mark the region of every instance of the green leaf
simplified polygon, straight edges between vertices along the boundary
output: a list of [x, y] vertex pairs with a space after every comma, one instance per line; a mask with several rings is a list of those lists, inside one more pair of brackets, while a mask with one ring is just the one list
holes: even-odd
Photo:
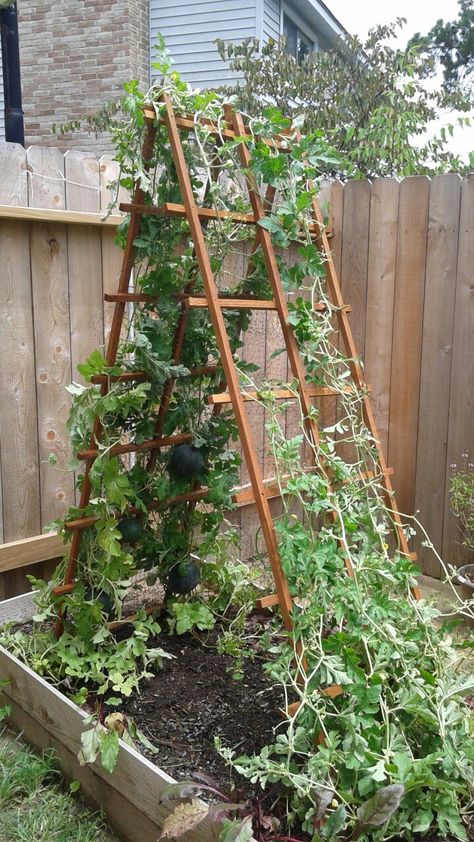
[[252, 820], [252, 816], [248, 816], [243, 820], [225, 820], [219, 835], [219, 842], [256, 842], [254, 835], [253, 837]]
[[371, 799], [367, 801], [358, 808], [357, 815], [359, 822], [363, 825], [372, 827], [381, 825], [388, 821], [398, 808], [402, 797], [404, 793], [404, 786], [400, 784], [392, 784], [378, 790]]
[[100, 733], [99, 738], [101, 763], [104, 769], [110, 773], [112, 773], [115, 767], [119, 750], [119, 734], [115, 731], [104, 730]]
[[335, 811], [331, 813], [320, 832], [321, 837], [325, 840], [331, 840], [336, 838], [338, 834], [344, 827], [346, 820], [347, 814], [345, 806], [342, 804], [337, 807]]

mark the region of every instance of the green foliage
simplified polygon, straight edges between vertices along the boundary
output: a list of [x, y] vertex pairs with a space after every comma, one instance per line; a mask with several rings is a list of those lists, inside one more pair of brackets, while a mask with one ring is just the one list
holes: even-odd
[[461, 466], [455, 464], [451, 466], [453, 471], [450, 481], [450, 488], [449, 492], [450, 496], [451, 510], [457, 519], [463, 538], [463, 543], [469, 550], [474, 550], [474, 466], [469, 458], [469, 454], [466, 452], [462, 454]]
[[472, 99], [472, 83], [474, 71], [474, 10], [471, 0], [458, 0], [459, 11], [457, 20], [446, 22], [440, 18], [429, 32], [424, 36], [419, 33], [412, 37], [411, 43], [422, 50], [424, 54], [434, 55], [437, 61], [443, 66], [444, 86], [449, 91], [456, 91], [460, 87], [464, 89], [467, 96]]
[[[42, 842], [113, 842], [114, 837], [109, 833], [102, 818], [90, 812], [81, 801], [71, 796], [61, 784], [60, 764], [53, 750], [49, 748], [38, 755], [19, 740], [17, 735], [5, 729], [0, 734], [0, 807], [1, 811], [0, 842], [25, 842], [32, 839]], [[77, 792], [79, 785], [78, 781], [70, 785], [70, 792]]]
[[[464, 170], [467, 165], [446, 149], [452, 126], [436, 135], [430, 129], [430, 122], [443, 112], [455, 109], [466, 112], [470, 110], [470, 97], [452, 84], [450, 90], [435, 90], [425, 81], [435, 74], [436, 66], [429, 35], [423, 51], [414, 41], [403, 49], [391, 47], [389, 41], [406, 22], [400, 17], [392, 25], [373, 27], [364, 43], [357, 36], [348, 36], [329, 52], [312, 52], [299, 66], [285, 50], [284, 39], [279, 42], [272, 41], [261, 47], [256, 39], [247, 39], [240, 44], [226, 43], [220, 39], [216, 41], [219, 54], [230, 63], [230, 68], [244, 77], [226, 91], [234, 96], [243, 110], [251, 114], [259, 114], [262, 103], [271, 102], [287, 117], [300, 118], [304, 133], [320, 131], [346, 164], [343, 169], [335, 160], [327, 160], [327, 173], [344, 177], [402, 176]], [[468, 28], [473, 12], [463, 8], [463, 25], [456, 31], [457, 49], [472, 52], [472, 30], [465, 40], [461, 34]], [[277, 157], [271, 164], [277, 178], [280, 161]], [[461, 116], [457, 121], [462, 125], [469, 125], [469, 117]]]
[[168, 609], [170, 615], [169, 622], [170, 630], [175, 631], [178, 635], [183, 634], [196, 628], [202, 631], [212, 629], [215, 623], [215, 619], [213, 614], [206, 605], [195, 602], [185, 602], [183, 603], [172, 603]]
[[[456, 639], [433, 625], [440, 613], [429, 604], [414, 601], [410, 592], [417, 570], [391, 541], [393, 514], [382, 486], [376, 444], [364, 422], [366, 391], [349, 385], [355, 360], [346, 358], [339, 346], [325, 263], [313, 239], [312, 201], [319, 177], [329, 169], [341, 171], [333, 147], [350, 149], [339, 141], [341, 119], [301, 136], [274, 105], [250, 121], [245, 141], [251, 155], [248, 177], [262, 194], [274, 187], [279, 200], [263, 225], [278, 248], [293, 244], [294, 266], [278, 257], [282, 283], [291, 296], [289, 318], [311, 385], [327, 385], [338, 395], [339, 419], [328, 423], [315, 405], [308, 414], [319, 422], [319, 439], [309, 436], [305, 417], [293, 413], [291, 436], [284, 435], [287, 403], [274, 401], [275, 381], [266, 382], [253, 366], [239, 364], [241, 384], [253, 390], [266, 410], [267, 431], [284, 508], [276, 526], [281, 559], [294, 604], [292, 641], [277, 628], [266, 650], [269, 681], [281, 683], [286, 699], [300, 702], [297, 711], [257, 756], [236, 758], [224, 745], [219, 749], [236, 770], [258, 786], [275, 784], [284, 801], [289, 827], [299, 826], [316, 841], [341, 835], [379, 842], [401, 833], [404, 838], [435, 828], [464, 840], [463, 818], [472, 804], [474, 755], [472, 697], [474, 683], [466, 667], [467, 641], [460, 652]], [[186, 223], [179, 219], [145, 215], [136, 241], [135, 284], [156, 299], [131, 311], [116, 362], [124, 372], [147, 371], [148, 383], [113, 381], [106, 396], [96, 385], [74, 386], [70, 431], [75, 460], [89, 444], [93, 420], [98, 414], [103, 432], [91, 477], [93, 496], [85, 510], [71, 509], [66, 518], [93, 516], [96, 522], [83, 532], [75, 591], [63, 598], [65, 632], [57, 643], [46, 625], [29, 637], [10, 629], [6, 643], [42, 673], [67, 683], [80, 700], [94, 694], [115, 705], [132, 692], [166, 654], [147, 645], [159, 627], [140, 610], [131, 624], [129, 637], [120, 640], [108, 626], [111, 614], [121, 618], [124, 596], [137, 570], [166, 581], [169, 571], [194, 559], [208, 590], [169, 607], [176, 632], [212, 626], [213, 614], [224, 615], [232, 604], [234, 618], [220, 644], [220, 651], [235, 655], [236, 678], [246, 653], [242, 619], [255, 597], [252, 574], [229, 556], [234, 534], [224, 520], [238, 476], [235, 424], [230, 414], [212, 412], [207, 399], [220, 388], [220, 371], [191, 378], [189, 369], [220, 363], [213, 330], [206, 310], [190, 310], [180, 366], [171, 365], [173, 337], [180, 311], [175, 294], [187, 288], [202, 294], [203, 286]], [[409, 172], [422, 161], [407, 142], [431, 113], [416, 80], [424, 70], [413, 52], [395, 53], [379, 43], [388, 30], [379, 28], [352, 63], [338, 53], [320, 60], [337, 64], [347, 89], [347, 133], [355, 140], [349, 155], [358, 172]], [[128, 87], [122, 124], [115, 127], [122, 187], [139, 180], [149, 205], [179, 200], [179, 188], [161, 119], [163, 91], [169, 95], [178, 114], [198, 113], [216, 126], [224, 123], [223, 99], [210, 92], [192, 92], [169, 69], [171, 64], [161, 43], [162, 80], [148, 97], [157, 114], [157, 148], [150, 168], [141, 160], [142, 98], [134, 85]], [[168, 470], [169, 453], [159, 450], [151, 472], [141, 451], [129, 462], [111, 450], [120, 441], [142, 442], [154, 436], [163, 387], [170, 377], [176, 380], [162, 434], [188, 433], [205, 458], [208, 495], [202, 507], [169, 502], [193, 486]], [[220, 137], [221, 171], [215, 171], [215, 139], [205, 121], [183, 145], [194, 190], [206, 192], [206, 204], [219, 210], [252, 211], [243, 190], [236, 140]], [[271, 298], [262, 252], [258, 247], [247, 274], [228, 277], [228, 259], [242, 257], [249, 228], [222, 217], [205, 227], [206, 242], [223, 291]], [[223, 806], [225, 839], [245, 839], [258, 828], [261, 840], [276, 839], [273, 824], [261, 825], [253, 809], [234, 814]], [[206, 812], [192, 802], [176, 807], [162, 835], [165, 839], [196, 826]], [[113, 766], [117, 739], [96, 728], [84, 739], [87, 757], [102, 752], [107, 766]], [[223, 310], [233, 352], [238, 360], [249, 313]], [[117, 526], [131, 509], [146, 513], [143, 533], [134, 545], [127, 544]], [[50, 594], [55, 582], [40, 587], [37, 623], [53, 619], [58, 603]], [[358, 122], [356, 83], [366, 92], [370, 125]], [[110, 374], [101, 354], [93, 354], [87, 362], [86, 375]], [[318, 470], [304, 470], [300, 453], [304, 444]], [[372, 82], [380, 84], [381, 112], [375, 112]], [[270, 46], [261, 58], [266, 73], [275, 57]], [[266, 146], [261, 139], [280, 132], [280, 145]], [[413, 81], [398, 89], [411, 61]], [[472, 618], [472, 607], [457, 605], [464, 615]], [[337, 684], [343, 693], [320, 692]], [[445, 154], [431, 145], [425, 155]], [[399, 135], [395, 111], [404, 117]], [[313, 101], [313, 115], [325, 110]], [[297, 384], [288, 384], [298, 398]]]

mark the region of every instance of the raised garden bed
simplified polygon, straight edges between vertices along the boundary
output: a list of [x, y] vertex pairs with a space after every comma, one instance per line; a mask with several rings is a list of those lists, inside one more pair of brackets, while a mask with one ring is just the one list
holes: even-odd
[[[22, 732], [26, 741], [40, 749], [53, 745], [61, 762], [63, 774], [69, 780], [79, 780], [83, 794], [88, 802], [103, 809], [111, 826], [124, 842], [156, 842], [164, 819], [169, 810], [159, 805], [159, 797], [165, 786], [173, 782], [173, 778], [132, 748], [121, 742], [116, 768], [112, 776], [103, 770], [99, 762], [81, 768], [77, 757], [86, 714], [74, 704], [2, 647], [0, 647], [0, 680], [6, 679], [8, 683], [2, 690], [5, 700], [13, 706], [9, 722]], [[34, 608], [31, 594], [0, 602], [0, 626], [13, 620], [24, 622], [32, 617]], [[215, 826], [205, 820], [201, 826], [182, 838], [188, 842], [211, 842], [217, 838]]]

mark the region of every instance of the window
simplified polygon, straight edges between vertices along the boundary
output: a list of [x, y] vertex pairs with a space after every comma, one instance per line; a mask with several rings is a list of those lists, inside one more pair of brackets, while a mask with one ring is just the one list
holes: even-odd
[[313, 51], [315, 46], [313, 41], [305, 35], [288, 15], [283, 13], [283, 34], [286, 40], [285, 46], [285, 50], [295, 58], [300, 65], [308, 55]]

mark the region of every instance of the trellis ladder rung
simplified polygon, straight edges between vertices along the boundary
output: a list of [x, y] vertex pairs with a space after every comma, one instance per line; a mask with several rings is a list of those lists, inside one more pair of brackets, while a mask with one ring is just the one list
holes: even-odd
[[[185, 206], [181, 204], [168, 202], [160, 206], [150, 205], [135, 205], [131, 203], [120, 203], [120, 211], [127, 213], [134, 211], [142, 215], [186, 217], [186, 210]], [[200, 220], [209, 221], [214, 221], [229, 220], [239, 224], [255, 225], [256, 221], [253, 213], [244, 213], [229, 211], [217, 211], [213, 208], [201, 207], [197, 207], [197, 213]], [[320, 236], [320, 227], [312, 223], [307, 225], [307, 229], [312, 235]], [[327, 234], [331, 233], [330, 229], [327, 229]]]
[[[276, 310], [276, 303], [272, 300], [245, 298], [228, 298], [220, 297], [218, 302], [222, 309], [245, 309]], [[185, 305], [190, 308], [209, 308], [208, 300], [203, 296], [196, 296], [185, 299]]]
[[158, 300], [157, 296], [134, 292], [123, 292], [121, 293], [104, 293], [104, 299], [106, 302], [113, 303], [121, 302], [122, 303], [152, 303]]
[[[131, 382], [135, 381], [139, 382], [148, 381], [152, 378], [147, 372], [139, 371], [133, 372], [124, 372], [117, 375], [92, 375], [89, 381], [94, 384], [106, 384], [109, 382]], [[221, 367], [215, 364], [189, 368], [189, 376], [200, 376], [212, 375], [221, 371]], [[181, 377], [188, 376], [183, 374]]]
[[[272, 395], [274, 399], [278, 400], [285, 399], [294, 399], [298, 398], [298, 391], [296, 390], [284, 389], [267, 390], [242, 392], [240, 397], [245, 401], [260, 401], [264, 399], [266, 395]], [[319, 386], [308, 386], [306, 392], [311, 397], [320, 397], [337, 396], [343, 393], [351, 394], [354, 390], [349, 387], [340, 390], [335, 390], [329, 387]], [[223, 404], [232, 402], [230, 394], [226, 392], [208, 395], [208, 403], [212, 405], [217, 404]]]
[[[178, 444], [192, 440], [192, 434], [189, 433], [174, 435], [148, 440], [138, 444], [133, 443], [127, 444], [119, 444], [109, 447], [107, 451], [108, 455], [125, 454], [157, 449]], [[97, 448], [91, 448], [80, 452], [76, 455], [79, 460], [85, 460], [94, 459], [102, 452]]]
[[[203, 498], [208, 494], [209, 490], [207, 486], [203, 486], [192, 491], [183, 493], [164, 501], [155, 501], [145, 504], [146, 510], [151, 511], [162, 506], [165, 507], [185, 502], [194, 502]], [[64, 523], [64, 528], [70, 531], [81, 529], [94, 525], [99, 519], [97, 516], [88, 516], [72, 520]], [[143, 514], [142, 510], [136, 507], [131, 507], [122, 512], [116, 512], [113, 516], [117, 518]]]

